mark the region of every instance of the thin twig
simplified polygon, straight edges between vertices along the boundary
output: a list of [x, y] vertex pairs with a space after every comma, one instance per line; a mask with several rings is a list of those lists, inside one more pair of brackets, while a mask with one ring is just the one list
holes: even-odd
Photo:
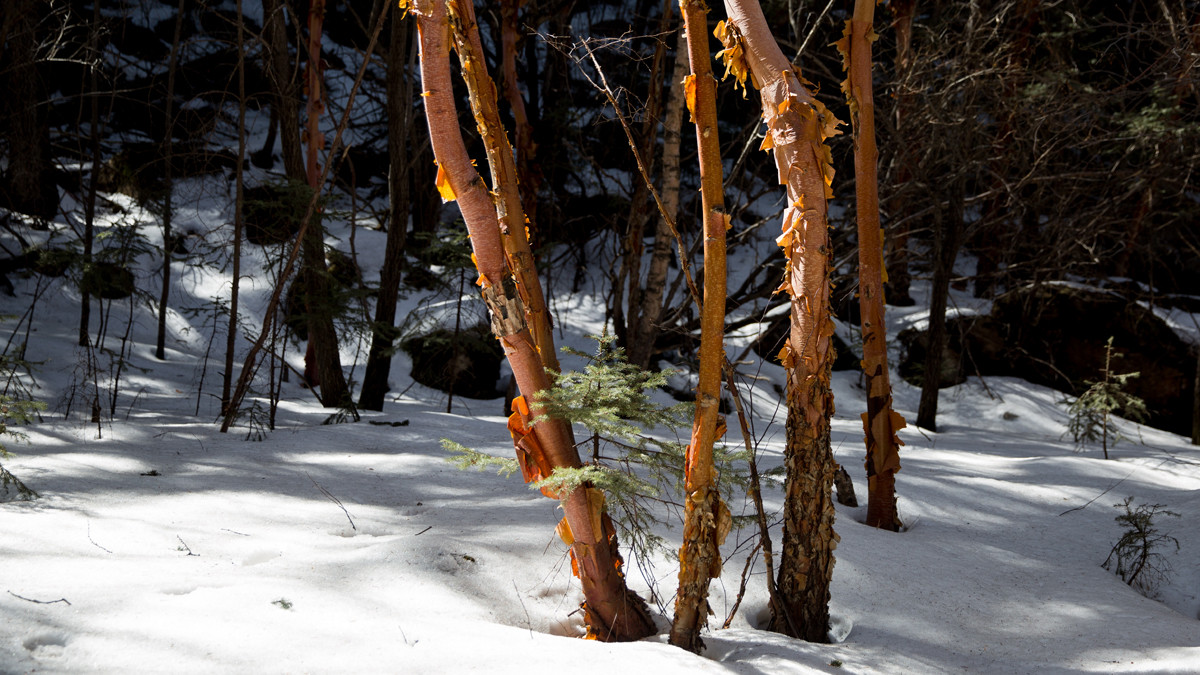
[[627, 138], [628, 143], [633, 153], [640, 174], [654, 200], [662, 218], [676, 241], [681, 268], [694, 302], [698, 308], [701, 304], [701, 295], [692, 275], [688, 257], [674, 219], [667, 211], [659, 193], [655, 187], [646, 167], [631, 129], [608, 83], [603, 71], [595, 57], [589, 40], [585, 40], [580, 44], [586, 51], [596, 70], [601, 82], [597, 84], [585, 70], [581, 68], [581, 72], [591, 85], [603, 94], [609, 102]]
[[1084, 504], [1073, 508], [1058, 514], [1060, 516], [1065, 515], [1074, 511], [1082, 510], [1110, 491], [1130, 477], [1137, 469], [1135, 468], [1129, 472], [1126, 476], [1111, 485], [1105, 490]]
[[93, 545], [109, 554], [114, 552], [98, 544], [92, 537], [90, 531], [90, 519], [87, 522], [87, 536], [89, 540]]
[[14, 593], [9, 589], [8, 593], [17, 598], [29, 602], [39, 604], [47, 604], [64, 603], [69, 606], [73, 604], [64, 598], [62, 598], [50, 601], [45, 601], [28, 598]]
[[177, 535], [177, 539], [180, 543], [183, 548], [181, 549], [186, 551], [186, 556], [192, 556], [199, 557], [199, 554], [195, 554], [181, 537]]
[[328, 490], [315, 481], [306, 471], [305, 474], [319, 491], [338, 506], [343, 511], [351, 525], [353, 530], [358, 531], [348, 511], [341, 501]]

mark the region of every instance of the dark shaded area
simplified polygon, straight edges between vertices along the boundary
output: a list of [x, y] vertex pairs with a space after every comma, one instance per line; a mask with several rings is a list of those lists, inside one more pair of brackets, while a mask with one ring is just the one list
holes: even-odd
[[[1011, 292], [996, 300], [991, 315], [980, 317], [958, 317], [948, 321], [948, 342], [942, 357], [942, 387], [957, 385], [973, 375], [1001, 375], [1018, 377], [1074, 395], [1102, 376], [1105, 342], [1112, 336], [1117, 357], [1112, 364], [1114, 373], [1140, 372], [1141, 376], [1130, 381], [1126, 391], [1145, 400], [1150, 413], [1147, 424], [1180, 434], [1190, 434], [1193, 390], [1194, 358], [1178, 335], [1150, 310], [1120, 295], [1062, 285], [1044, 285]], [[927, 333], [910, 329], [899, 334], [904, 353], [898, 366], [901, 376], [918, 387], [923, 381]]]
[[487, 325], [476, 325], [458, 332], [441, 327], [427, 334], [406, 338], [399, 345], [413, 359], [412, 378], [421, 384], [459, 396], [480, 399], [497, 398], [505, 393], [497, 388], [503, 352]]

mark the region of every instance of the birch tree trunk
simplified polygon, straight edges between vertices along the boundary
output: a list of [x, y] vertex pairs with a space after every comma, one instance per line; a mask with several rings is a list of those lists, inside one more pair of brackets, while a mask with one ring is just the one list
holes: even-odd
[[843, 85], [851, 115], [854, 136], [859, 258], [859, 294], [863, 351], [862, 364], [866, 380], [867, 411], [862, 414], [866, 446], [866, 472], [868, 479], [868, 510], [866, 523], [870, 526], [897, 531], [900, 527], [895, 498], [895, 472], [899, 470], [899, 440], [895, 433], [906, 425], [903, 418], [892, 410], [892, 394], [889, 379], [883, 286], [883, 233], [880, 224], [878, 198], [878, 154], [875, 139], [871, 44], [876, 37], [873, 26], [875, 0], [856, 0], [853, 18], [847, 21], [845, 36], [836, 44], [843, 55], [847, 78]]
[[778, 601], [772, 608], [772, 630], [815, 642], [827, 642], [829, 590], [838, 535], [834, 531], [833, 480], [836, 469], [830, 446], [830, 419], [834, 411], [830, 380], [834, 351], [831, 340], [834, 330], [830, 305], [830, 241], [827, 222], [827, 205], [833, 173], [830, 152], [823, 139], [835, 134], [838, 122], [804, 85], [775, 42], [758, 3], [753, 0], [725, 0], [730, 23], [721, 34], [727, 66], [743, 80], [747, 74], [761, 90], [763, 117], [769, 129], [762, 149], [774, 148], [780, 184], [786, 184], [789, 206], [785, 209], [780, 244], [788, 260], [782, 287], [791, 297], [791, 321], [789, 337], [780, 357], [788, 374], [784, 528], [776, 593]]
[[706, 624], [710, 611], [707, 599], [710, 580], [720, 574], [722, 564], [719, 547], [730, 529], [732, 520], [716, 486], [716, 473], [713, 463], [713, 444], [718, 435], [720, 392], [724, 359], [723, 340], [726, 286], [726, 233], [729, 223], [723, 200], [723, 177], [716, 115], [716, 81], [712, 76], [708, 44], [707, 9], [702, 0], [680, 0], [691, 71], [685, 81], [686, 98], [696, 130], [700, 172], [704, 239], [704, 272], [699, 375], [695, 416], [691, 438], [686, 454], [683, 544], [680, 550], [679, 585], [670, 640], [672, 644], [697, 653], [704, 647], [699, 632]]
[[[439, 165], [438, 186], [445, 198], [456, 199], [468, 229], [480, 279], [481, 293], [492, 314], [492, 330], [501, 343], [523, 397], [513, 406], [520, 408], [509, 421], [526, 480], [548, 476], [557, 467], [581, 467], [569, 427], [562, 421], [548, 419], [531, 426], [530, 421], [541, 412], [538, 406], [524, 403], [551, 385], [539, 348], [552, 352], [553, 344], [536, 345], [527, 324], [525, 303], [509, 265], [498, 209], [507, 206], [504, 183], [497, 183], [495, 200], [469, 158], [459, 129], [450, 76], [449, 55], [450, 26], [444, 0], [421, 0], [408, 7], [417, 20], [420, 39], [420, 66], [425, 110], [433, 149]], [[655, 627], [644, 602], [627, 588], [620, 571], [614, 530], [604, 510], [604, 493], [592, 487], [581, 487], [561, 501], [565, 516], [557, 530], [570, 547], [572, 560], [582, 585], [586, 623], [594, 637], [608, 641], [636, 640], [654, 633]], [[462, 22], [470, 7], [450, 2], [455, 12], [460, 48], [472, 40], [461, 41]], [[502, 134], [502, 127], [495, 126], [490, 132]], [[482, 69], [482, 60], [468, 60]]]
[[487, 71], [472, 3], [450, 0], [447, 5], [454, 46], [458, 54], [478, 129], [487, 154], [501, 238], [508, 265], [514, 277], [526, 314], [525, 319], [544, 367], [557, 372], [560, 368], [554, 348], [549, 316], [528, 237], [525, 214], [521, 204], [516, 163], [499, 114], [496, 88]]

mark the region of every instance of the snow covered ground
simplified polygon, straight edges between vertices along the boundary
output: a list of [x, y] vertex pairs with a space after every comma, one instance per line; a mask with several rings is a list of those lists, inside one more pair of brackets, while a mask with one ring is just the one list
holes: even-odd
[[[511, 454], [499, 401], [456, 400], [453, 414], [445, 412], [445, 395], [410, 383], [407, 358], [397, 357], [387, 408], [355, 424], [321, 425], [328, 415], [295, 383], [286, 387], [279, 429], [260, 442], [247, 441], [244, 427], [224, 436], [213, 424], [216, 352], [211, 356], [200, 418], [193, 415], [211, 319], [200, 313], [173, 315], [168, 362], [152, 358], [153, 318], [139, 308], [131, 332], [134, 345], [116, 416], [98, 426], [62, 409], [82, 358], [73, 341], [78, 299], [63, 285], [43, 293], [28, 351], [40, 396], [53, 406], [3, 464], [43, 496], [35, 501], [0, 503], [0, 673], [54, 672], [455, 673], [469, 672], [862, 673], [1200, 672], [1200, 451], [1181, 437], [1126, 423], [1131, 440], [1110, 449], [1113, 461], [1072, 447], [1058, 393], [1005, 377], [976, 380], [943, 392], [939, 434], [907, 429], [898, 489], [906, 533], [879, 532], [860, 524], [866, 509], [840, 507], [832, 609], [845, 640], [817, 646], [758, 630], [767, 603], [760, 560], [729, 628], [706, 633], [707, 650], [699, 657], [664, 644], [671, 598], [654, 598], [664, 633], [643, 643], [607, 645], [578, 639], [580, 593], [554, 531], [557, 506], [512, 478], [457, 470], [443, 460], [442, 437], [501, 456]], [[1114, 505], [1129, 496], [1182, 514], [1159, 519], [1160, 528], [1179, 540], [1180, 551], [1164, 550], [1173, 569], [1156, 602], [1137, 593], [1099, 566], [1120, 534]], [[834, 448], [865, 496], [860, 423], [863, 398], [855, 373], [837, 373]], [[764, 363], [753, 390], [757, 442], [765, 469], [780, 464], [783, 430], [773, 386], [783, 382], [780, 367]], [[715, 629], [736, 600], [751, 532], [731, 535], [724, 576], [712, 585]], [[566, 342], [586, 349], [584, 333], [599, 330], [600, 303], [591, 297], [563, 298], [556, 305]], [[221, 287], [219, 273], [179, 266], [178, 293], [202, 299]], [[17, 279], [17, 297], [0, 300], [2, 313], [22, 315], [38, 282]], [[666, 558], [654, 561], [655, 584], [670, 595], [676, 570]], [[914, 419], [918, 391], [897, 381], [897, 407]], [[250, 316], [262, 309], [266, 283], [245, 295]], [[914, 309], [893, 311], [896, 327], [921, 320]], [[375, 232], [361, 231], [360, 251], [376, 251]], [[631, 585], [647, 596], [648, 582], [631, 566]], [[123, 304], [116, 302], [110, 326], [124, 326]], [[778, 489], [767, 493], [768, 508], [780, 508]], [[679, 531], [663, 531], [675, 546]]]
[[[723, 578], [712, 584], [713, 625], [704, 655], [695, 656], [664, 644], [676, 571], [668, 557], [650, 561], [651, 581], [630, 564], [630, 584], [660, 608], [661, 635], [641, 643], [608, 645], [580, 640], [579, 589], [555, 532], [557, 505], [512, 478], [457, 470], [445, 461], [441, 437], [494, 454], [512, 456], [500, 402], [457, 399], [448, 414], [445, 395], [412, 383], [405, 354], [395, 358], [385, 412], [364, 414], [361, 423], [322, 425], [331, 414], [295, 383], [285, 386], [278, 429], [254, 443], [244, 426], [220, 435], [215, 422], [225, 319], [213, 299], [229, 294], [228, 177], [179, 183], [175, 227], [196, 234], [189, 258], [175, 260], [166, 362], [154, 359], [152, 298], [116, 301], [94, 310], [92, 333], [103, 315], [108, 326], [98, 379], [88, 378], [88, 354], [76, 346], [79, 293], [64, 279], [12, 277], [17, 297], [0, 296], [0, 336], [12, 356], [23, 341], [31, 370], [19, 379], [49, 406], [42, 423], [25, 427], [28, 443], [1, 438], [14, 454], [2, 463], [42, 496], [33, 502], [0, 502], [0, 672], [457, 673], [467, 672], [854, 673], [1200, 672], [1200, 450], [1181, 437], [1125, 422], [1126, 441], [1101, 460], [1098, 448], [1080, 454], [1064, 436], [1066, 417], [1059, 393], [1009, 378], [976, 379], [942, 392], [938, 434], [906, 428], [898, 490], [906, 532], [895, 534], [864, 527], [865, 508], [837, 507], [840, 536], [831, 605], [842, 642], [816, 646], [759, 630], [767, 603], [762, 561], [757, 561], [729, 629], [718, 629], [734, 607], [753, 532], [731, 534]], [[1121, 533], [1113, 506], [1128, 497], [1182, 514], [1157, 523], [1181, 548], [1162, 550], [1173, 570], [1155, 600], [1144, 597], [1099, 566]], [[745, 391], [763, 469], [781, 464], [783, 371], [778, 365], [751, 363], [743, 369], [758, 376]], [[865, 501], [860, 415], [866, 403], [856, 373], [835, 373], [834, 453], [853, 475]], [[584, 295], [556, 294], [552, 303], [561, 343], [591, 352], [587, 335], [603, 331], [604, 302], [595, 282]], [[154, 217], [117, 194], [98, 213], [106, 247], [136, 232], [147, 249], [163, 244]], [[247, 246], [241, 313], [246, 326], [259, 326], [272, 282], [261, 250]], [[382, 261], [384, 234], [361, 226], [354, 237], [359, 264], [372, 282]], [[744, 275], [775, 248], [768, 238], [764, 248], [736, 251], [729, 269]], [[913, 420], [920, 392], [895, 378], [897, 408]], [[892, 331], [925, 322], [927, 310], [889, 308]], [[88, 423], [82, 405], [90, 386], [104, 396], [104, 422]], [[143, 255], [136, 269], [140, 289], [156, 289], [158, 261]], [[128, 329], [126, 360], [115, 402], [111, 398], [114, 357]], [[70, 242], [69, 223], [57, 222], [39, 241]], [[961, 312], [988, 311], [964, 294], [955, 293], [951, 305]], [[362, 367], [363, 345], [345, 345], [344, 362]], [[1177, 312], [1169, 318], [1184, 334], [1197, 317]], [[735, 357], [753, 337], [743, 331], [728, 342]], [[424, 300], [416, 293], [401, 300], [401, 317]], [[781, 494], [773, 487], [765, 495], [768, 508], [778, 512]], [[249, 126], [260, 135], [266, 121], [252, 113]], [[348, 231], [334, 231], [343, 251], [351, 240]], [[730, 505], [735, 514], [751, 512], [740, 498]], [[287, 358], [299, 368], [302, 354], [293, 347]], [[735, 423], [726, 442], [741, 445]], [[663, 530], [672, 547], [679, 531]], [[68, 196], [64, 211], [80, 212]]]

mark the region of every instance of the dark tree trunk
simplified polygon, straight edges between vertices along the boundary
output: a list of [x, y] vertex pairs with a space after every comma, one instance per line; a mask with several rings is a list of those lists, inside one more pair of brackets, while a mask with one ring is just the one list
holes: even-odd
[[924, 366], [923, 381], [916, 426], [933, 431], [937, 431], [936, 420], [940, 380], [946, 342], [946, 313], [949, 287], [963, 231], [961, 208], [953, 208], [949, 214], [935, 213], [933, 258], [934, 272], [931, 286], [927, 352]]
[[301, 143], [299, 108], [300, 104], [297, 95], [296, 75], [290, 55], [285, 12], [291, 13], [292, 9], [285, 0], [263, 0], [265, 49], [264, 58], [266, 71], [273, 90], [272, 105], [278, 118], [281, 147], [286, 175], [291, 180], [306, 181], [305, 163]]
[[58, 192], [54, 177], [46, 105], [46, 93], [37, 62], [39, 41], [38, 27], [48, 4], [37, 0], [14, 0], [0, 5], [0, 19], [6, 30], [3, 51], [0, 55], [0, 74], [7, 73], [3, 80], [5, 86], [3, 126], [8, 146], [8, 166], [0, 196], [0, 203], [14, 211], [49, 219], [58, 212]]
[[173, 209], [173, 164], [174, 102], [175, 80], [184, 14], [186, 0], [179, 0], [168, 67], [167, 87], [165, 101], [165, 111], [163, 147], [164, 151], [164, 190], [162, 220], [163, 242], [163, 258], [162, 281], [158, 309], [158, 316], [155, 357], [160, 360], [165, 360], [166, 317], [170, 292], [171, 274], [172, 227]]
[[[300, 277], [304, 283], [311, 361], [306, 357], [305, 375], [313, 386], [320, 385], [320, 400], [325, 407], [336, 407], [349, 404], [349, 390], [342, 370], [334, 317], [338, 310], [332, 297], [330, 280], [325, 258], [324, 232], [319, 213], [313, 213], [303, 238], [303, 248]], [[325, 110], [320, 56], [322, 28], [325, 10], [325, 0], [314, 0], [309, 6], [308, 63], [307, 137], [308, 151], [306, 170], [309, 185], [315, 192], [322, 189], [321, 180], [320, 154], [325, 148], [325, 137], [320, 130], [319, 121]]]
[[409, 195], [409, 140], [412, 123], [412, 78], [407, 76], [406, 66], [415, 55], [414, 42], [410, 38], [413, 22], [405, 21], [402, 14], [395, 13], [391, 19], [389, 51], [387, 57], [387, 88], [389, 160], [389, 220], [384, 263], [381, 270], [379, 288], [372, 331], [372, 341], [361, 388], [359, 406], [368, 410], [382, 410], [391, 366], [391, 352], [395, 338], [396, 305], [403, 266], [410, 204]]
[[241, 271], [241, 242], [243, 226], [242, 222], [244, 197], [243, 180], [243, 170], [246, 151], [245, 119], [246, 105], [244, 47], [244, 23], [242, 9], [242, 0], [237, 0], [237, 14], [239, 18], [237, 27], [238, 57], [238, 157], [235, 180], [234, 227], [232, 261], [232, 276], [225, 358], [221, 395], [222, 415], [227, 414], [231, 398], [234, 363], [238, 325], [239, 298]]

